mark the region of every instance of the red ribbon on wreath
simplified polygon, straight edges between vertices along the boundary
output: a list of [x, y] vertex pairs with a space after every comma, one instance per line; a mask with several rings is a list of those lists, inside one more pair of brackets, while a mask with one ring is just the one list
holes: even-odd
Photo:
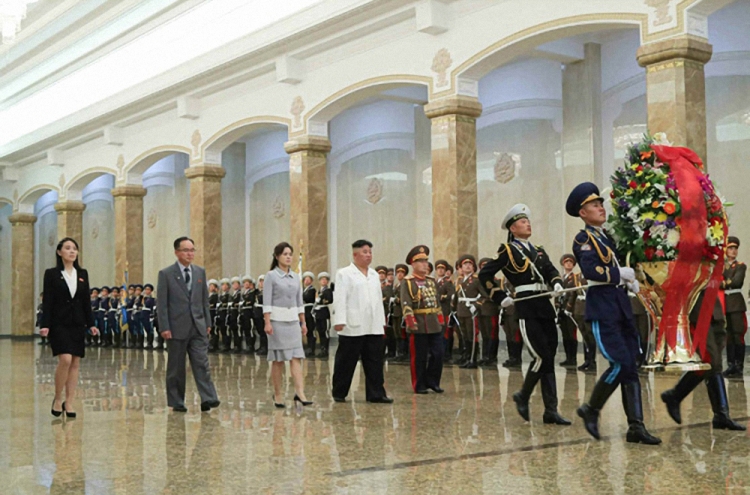
[[[704, 175], [698, 167], [703, 161], [689, 148], [653, 145], [652, 147], [659, 161], [670, 165], [682, 208], [680, 228], [680, 240], [677, 246], [677, 258], [668, 280], [663, 286], [667, 294], [659, 327], [659, 340], [664, 336], [669, 347], [674, 348], [676, 344], [678, 317], [680, 313], [689, 314], [689, 297], [696, 280], [696, 276], [702, 269], [708, 224], [708, 215], [704, 193], [700, 180]], [[722, 282], [724, 261], [723, 256], [719, 256], [708, 282], [694, 333], [691, 352], [699, 351], [701, 356], [706, 356], [706, 341], [711, 317], [717, 296]], [[722, 222], [726, 239], [726, 222]]]

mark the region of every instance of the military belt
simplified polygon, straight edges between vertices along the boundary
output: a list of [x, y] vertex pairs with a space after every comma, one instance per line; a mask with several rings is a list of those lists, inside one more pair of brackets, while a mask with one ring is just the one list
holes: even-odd
[[440, 312], [440, 308], [425, 308], [423, 309], [417, 309], [413, 310], [413, 314], [417, 315], [418, 314], [436, 314]]

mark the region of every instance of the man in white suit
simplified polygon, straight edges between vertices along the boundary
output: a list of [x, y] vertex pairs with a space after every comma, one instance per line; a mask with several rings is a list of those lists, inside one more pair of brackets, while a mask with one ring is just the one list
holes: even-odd
[[374, 403], [393, 403], [392, 399], [387, 396], [384, 386], [383, 364], [384, 358], [384, 332], [385, 318], [379, 274], [369, 267], [372, 261], [372, 243], [366, 240], [358, 240], [352, 244], [353, 252], [353, 262], [347, 267], [338, 270], [335, 279], [335, 288], [333, 325], [339, 336], [339, 343], [335, 358], [332, 386], [332, 394], [335, 402], [346, 402], [357, 363], [361, 358], [366, 384], [366, 401]]
[[211, 330], [206, 277], [204, 268], [192, 264], [195, 252], [194, 242], [185, 236], [174, 240], [174, 246], [177, 262], [160, 271], [158, 277], [157, 313], [159, 322], [160, 333], [167, 343], [168, 356], [166, 382], [168, 406], [176, 412], [187, 412], [184, 402], [186, 375], [186, 355], [189, 356], [192, 370], [201, 399], [201, 411], [205, 412], [220, 405], [215, 388], [210, 376], [208, 357], [208, 336]]

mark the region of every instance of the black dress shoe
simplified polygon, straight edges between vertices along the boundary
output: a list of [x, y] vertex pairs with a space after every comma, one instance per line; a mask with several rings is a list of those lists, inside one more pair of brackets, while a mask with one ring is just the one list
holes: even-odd
[[210, 411], [210, 409], [218, 407], [220, 405], [220, 401], [216, 400], [217, 401], [206, 401], [201, 403], [201, 411], [204, 412]]
[[188, 411], [186, 407], [184, 406], [176, 406], [172, 408], [173, 412], [178, 412], [185, 413]]
[[586, 404], [584, 404], [577, 409], [578, 416], [582, 418], [586, 431], [594, 438], [598, 440], [601, 438], [598, 428], [599, 411]]
[[416, 389], [415, 392], [417, 394], [428, 394], [428, 390], [426, 389]]
[[444, 389], [438, 386], [434, 386], [436, 387], [428, 387], [436, 393], [440, 394], [444, 393]]
[[294, 397], [294, 403], [298, 402], [303, 406], [309, 406], [313, 404], [313, 401], [305, 401], [300, 398], [296, 393]]
[[544, 412], [543, 417], [543, 423], [545, 424], [568, 425], [572, 425], [571, 421], [566, 419], [561, 416], [556, 412]]
[[626, 435], [626, 441], [630, 443], [640, 443], [648, 445], [658, 445], [662, 443], [661, 439], [650, 434], [642, 423], [634, 423], [630, 425]]
[[372, 403], [383, 403], [388, 404], [393, 403], [393, 399], [389, 397], [385, 396], [380, 398], [368, 399], [367, 402]]
[[333, 399], [335, 402], [340, 403], [344, 403], [346, 402], [346, 398], [340, 397], [335, 397], [334, 395]]
[[529, 410], [529, 400], [525, 398], [521, 392], [515, 392], [512, 397], [513, 401], [516, 403], [516, 407], [517, 411], [522, 418], [526, 421], [530, 421]]

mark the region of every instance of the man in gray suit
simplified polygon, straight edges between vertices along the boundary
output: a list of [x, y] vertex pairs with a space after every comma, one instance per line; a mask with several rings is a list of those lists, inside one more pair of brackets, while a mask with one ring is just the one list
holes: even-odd
[[192, 264], [195, 252], [193, 241], [187, 237], [180, 237], [173, 242], [177, 260], [175, 264], [161, 270], [158, 275], [157, 304], [157, 312], [161, 336], [167, 341], [168, 357], [166, 380], [168, 406], [176, 412], [187, 412], [184, 402], [186, 375], [186, 354], [189, 356], [192, 370], [201, 399], [201, 411], [205, 412], [220, 405], [215, 388], [210, 376], [208, 357], [208, 337], [211, 331], [207, 284], [204, 268]]

